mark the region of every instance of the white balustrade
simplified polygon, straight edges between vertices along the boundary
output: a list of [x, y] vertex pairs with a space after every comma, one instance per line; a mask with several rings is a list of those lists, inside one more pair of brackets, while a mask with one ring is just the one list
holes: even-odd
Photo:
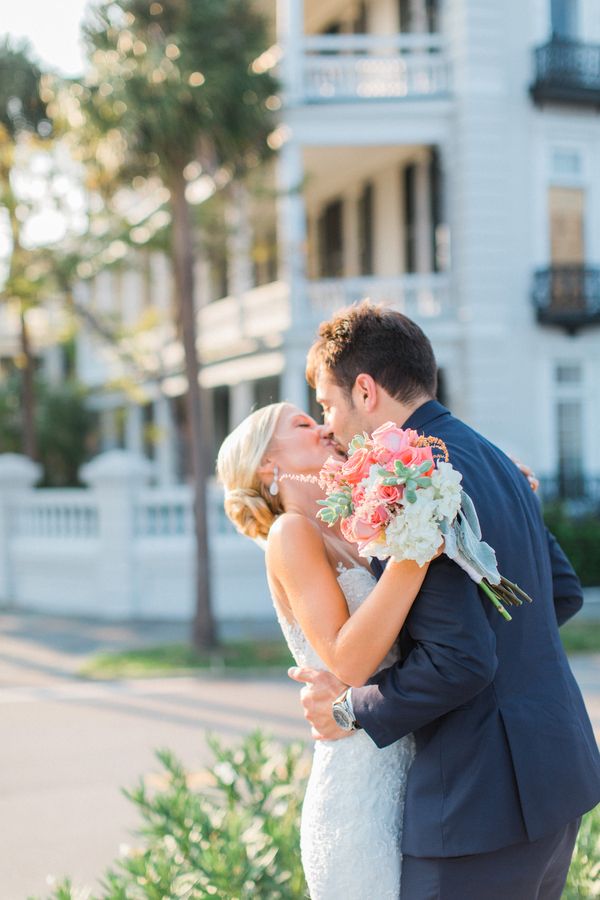
[[15, 513], [16, 526], [15, 533], [20, 537], [49, 538], [72, 538], [76, 539], [98, 537], [98, 510], [90, 499], [88, 491], [73, 489], [69, 490], [45, 489], [36, 491], [16, 508]]
[[[92, 486], [84, 489], [33, 489], [33, 484], [40, 476], [39, 468], [20, 455], [0, 454], [0, 603], [52, 613], [118, 618], [191, 619], [194, 611], [195, 553], [192, 488], [187, 484], [153, 488], [146, 483], [153, 472], [149, 463], [139, 455], [114, 449], [97, 457], [82, 470], [82, 478]], [[217, 619], [266, 619], [273, 613], [265, 578], [263, 554], [252, 542], [238, 535], [224, 513], [222, 488], [210, 483], [208, 490], [209, 559], [199, 562], [211, 568], [214, 607]]]
[[383, 303], [408, 316], [419, 320], [442, 317], [447, 318], [452, 315], [447, 276], [439, 274], [407, 274], [396, 277], [365, 276], [352, 278], [333, 278], [307, 281], [306, 286], [311, 314], [318, 320], [330, 315], [337, 309], [366, 298], [378, 303]]
[[443, 42], [440, 35], [324, 35], [306, 36], [303, 43], [302, 64], [302, 97], [305, 102], [322, 102], [395, 98], [444, 97], [450, 92], [450, 70]]

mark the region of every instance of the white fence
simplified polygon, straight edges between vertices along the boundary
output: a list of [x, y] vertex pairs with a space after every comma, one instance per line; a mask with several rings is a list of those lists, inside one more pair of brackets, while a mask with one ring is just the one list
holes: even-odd
[[[82, 469], [82, 480], [90, 487], [79, 489], [34, 489], [39, 469], [25, 457], [13, 454], [0, 455], [0, 604], [58, 614], [73, 614], [92, 617], [189, 620], [193, 615], [195, 562], [191, 489], [187, 486], [150, 488], [151, 466], [145, 459], [118, 449], [101, 455]], [[215, 613], [218, 621], [263, 621], [274, 616], [264, 573], [263, 552], [250, 541], [236, 534], [222, 511], [221, 492], [212, 487], [209, 496], [210, 565]]]

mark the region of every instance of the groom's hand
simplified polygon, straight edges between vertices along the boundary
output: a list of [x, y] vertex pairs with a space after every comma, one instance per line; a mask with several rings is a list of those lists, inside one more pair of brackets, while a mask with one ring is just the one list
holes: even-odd
[[310, 724], [312, 737], [316, 740], [335, 740], [349, 736], [353, 732], [345, 731], [336, 724], [332, 714], [332, 702], [348, 687], [330, 672], [307, 667], [291, 667], [288, 671], [288, 676], [295, 681], [305, 684], [300, 693], [304, 715]]

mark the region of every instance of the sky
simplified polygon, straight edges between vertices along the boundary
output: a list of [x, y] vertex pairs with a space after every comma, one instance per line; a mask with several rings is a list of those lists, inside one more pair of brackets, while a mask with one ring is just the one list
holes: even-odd
[[66, 75], [80, 75], [84, 67], [79, 39], [79, 27], [88, 0], [7, 0], [3, 0], [0, 15], [0, 37], [8, 34], [15, 38], [27, 38], [33, 47], [35, 58]]

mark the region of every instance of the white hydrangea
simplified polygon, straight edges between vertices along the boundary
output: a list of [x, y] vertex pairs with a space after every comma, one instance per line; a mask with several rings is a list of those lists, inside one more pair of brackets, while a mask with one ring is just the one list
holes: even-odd
[[450, 463], [439, 462], [431, 477], [432, 486], [437, 502], [437, 513], [439, 519], [445, 518], [452, 522], [460, 509], [462, 491], [461, 487], [462, 475]]
[[369, 546], [369, 555], [385, 558], [391, 557], [397, 560], [411, 559], [416, 561], [419, 565], [423, 565], [433, 557], [443, 539], [437, 521], [437, 507], [434, 489], [431, 487], [418, 490], [416, 502], [405, 504], [401, 512], [386, 526], [386, 543], [374, 543]]

